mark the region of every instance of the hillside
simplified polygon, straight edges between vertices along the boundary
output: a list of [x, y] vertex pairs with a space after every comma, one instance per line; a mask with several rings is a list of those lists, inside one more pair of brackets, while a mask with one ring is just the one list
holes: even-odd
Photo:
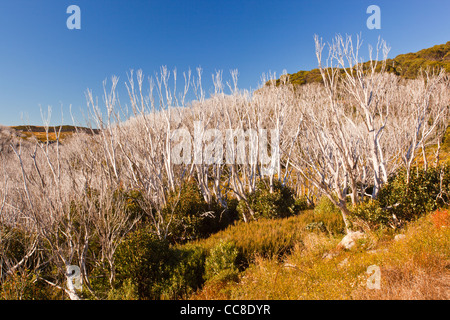
[[[403, 73], [404, 78], [380, 72], [375, 90], [367, 84], [365, 75], [360, 73], [343, 85], [336, 85], [331, 93], [324, 85], [302, 86], [264, 86], [255, 94], [236, 88], [230, 96], [218, 76], [215, 82], [216, 95], [200, 100], [185, 108], [174, 108], [171, 97], [161, 98], [161, 90], [150, 91], [148, 97], [140, 95], [141, 73], [128, 79], [129, 97], [134, 112], [142, 114], [122, 124], [103, 126], [99, 135], [95, 130], [75, 127], [0, 127], [0, 299], [11, 300], [133, 300], [228, 299], [232, 300], [421, 299], [448, 300], [450, 279], [450, 158], [450, 131], [447, 127], [450, 77], [441, 73], [418, 81], [406, 79], [414, 60], [434, 58], [438, 64], [448, 55], [438, 48], [403, 58], [403, 66], [391, 60], [389, 72]], [[121, 115], [123, 110], [120, 103], [110, 103], [104, 99], [110, 115]], [[103, 123], [101, 112], [91, 112], [89, 123]], [[172, 74], [163, 68], [158, 76], [162, 84], [168, 82]], [[354, 105], [360, 98], [361, 91], [375, 103]], [[168, 85], [169, 95], [190, 94]], [[109, 97], [118, 97], [118, 90], [113, 82]], [[89, 108], [98, 108], [93, 99], [89, 99]], [[314, 71], [302, 75], [314, 79]], [[64, 142], [50, 144], [56, 137]], [[200, 87], [194, 81], [193, 94]], [[150, 101], [159, 101], [157, 110]], [[434, 143], [440, 147], [439, 158]], [[133, 87], [135, 77], [139, 88]]]
[[[448, 242], [450, 217], [447, 210], [439, 210], [428, 214], [397, 232], [386, 230], [371, 231], [350, 250], [345, 250], [336, 246], [340, 238], [323, 231], [307, 231], [308, 222], [314, 221], [329, 223], [333, 216], [329, 212], [319, 219], [316, 211], [306, 211], [292, 218], [253, 222], [246, 226], [237, 224], [195, 245], [212, 253], [223, 244], [224, 240], [234, 244], [240, 255], [248, 256], [251, 262], [244, 270], [236, 270], [234, 277], [208, 279], [203, 286], [188, 298], [194, 300], [342, 300], [426, 300], [449, 300], [449, 249]], [[371, 287], [373, 276], [369, 271], [371, 267], [380, 269], [379, 288]]]
[[[432, 47], [424, 49], [414, 53], [401, 54], [392, 59], [387, 59], [387, 70], [407, 79], [411, 79], [416, 78], [420, 70], [420, 69], [433, 68], [443, 68], [450, 73], [450, 41], [445, 44], [436, 45]], [[322, 78], [319, 69], [313, 69], [309, 71], [302, 70], [292, 74], [288, 74], [290, 83], [297, 85], [302, 85], [315, 82], [321, 82]]]
[[[83, 127], [79, 127], [68, 125], [61, 126], [48, 127], [48, 139], [50, 142], [56, 140], [56, 134], [60, 132], [60, 139], [62, 140], [66, 138], [76, 132], [82, 132], [90, 134], [92, 133], [94, 134], [98, 133], [98, 129], [91, 129]], [[47, 135], [46, 130], [44, 126], [27, 126], [13, 126], [9, 128], [13, 130], [12, 131], [17, 133], [18, 136], [28, 139], [28, 138], [35, 137], [39, 141], [43, 142], [47, 141]]]

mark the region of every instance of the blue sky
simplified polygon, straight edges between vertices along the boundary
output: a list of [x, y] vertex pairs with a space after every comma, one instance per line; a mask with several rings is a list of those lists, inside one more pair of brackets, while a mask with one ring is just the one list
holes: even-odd
[[[46, 111], [49, 104], [53, 107], [52, 124], [61, 124], [61, 110], [64, 116], [64, 123], [72, 123], [69, 114], [70, 104], [79, 125], [84, 123], [80, 110], [86, 111], [85, 91], [89, 88], [101, 99], [103, 80], [114, 75], [120, 76], [119, 87], [123, 90], [127, 72], [131, 69], [142, 69], [145, 74], [152, 75], [164, 65], [171, 69], [176, 67], [179, 73], [199, 67], [203, 68], [204, 89], [208, 92], [211, 88], [211, 74], [222, 69], [226, 79], [231, 69], [239, 69], [239, 88], [254, 89], [259, 86], [262, 73], [275, 72], [279, 75], [284, 69], [290, 73], [317, 67], [314, 51], [313, 35], [318, 34], [327, 42], [337, 33], [355, 35], [361, 33], [364, 43], [362, 48], [375, 44], [380, 35], [391, 48], [390, 57], [450, 41], [450, 0], [411, 0], [407, 1], [361, 0], [324, 1], [282, 0], [271, 1], [225, 0], [126, 0], [0, 0], [0, 125], [42, 124], [40, 106]], [[370, 30], [366, 27], [367, 7], [374, 4], [381, 8], [381, 30]], [[81, 10], [81, 30], [70, 30], [66, 27], [67, 9], [71, 5], [78, 5]], [[127, 96], [121, 95], [123, 105]]]

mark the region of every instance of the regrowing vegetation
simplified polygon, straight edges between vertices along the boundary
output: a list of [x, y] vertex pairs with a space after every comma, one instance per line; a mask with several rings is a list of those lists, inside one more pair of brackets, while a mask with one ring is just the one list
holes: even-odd
[[[178, 74], [163, 67], [158, 75], [147, 79], [141, 71], [130, 72], [126, 84], [128, 103], [119, 102], [116, 78], [104, 83], [103, 99], [97, 99], [91, 91], [86, 93], [93, 131], [83, 129], [62, 138], [63, 129], [45, 127], [45, 139], [32, 140], [17, 136], [12, 128], [2, 128], [0, 146], [0, 298], [7, 299], [422, 299], [448, 299], [449, 235], [449, 217], [448, 210], [450, 172], [447, 159], [450, 88], [448, 68], [422, 68], [409, 77], [407, 71], [392, 72], [392, 60], [387, 60], [388, 48], [382, 40], [372, 49], [368, 62], [359, 58], [360, 42], [353, 43], [352, 38], [338, 36], [328, 45], [315, 36], [319, 81], [296, 86], [287, 74], [278, 79], [265, 79], [266, 84], [254, 92], [239, 90], [237, 72], [232, 70], [230, 81], [223, 81], [221, 71], [213, 75], [214, 93], [207, 97], [202, 87], [202, 72]], [[372, 265], [381, 267], [381, 290], [367, 288], [367, 268]], [[73, 285], [74, 275], [67, 272], [74, 266], [80, 270], [81, 290]], [[340, 243], [343, 236], [360, 235], [349, 247]]]

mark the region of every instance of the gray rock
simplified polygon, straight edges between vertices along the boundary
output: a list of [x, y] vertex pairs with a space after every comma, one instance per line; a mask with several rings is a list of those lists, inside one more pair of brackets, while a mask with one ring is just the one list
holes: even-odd
[[344, 248], [348, 250], [349, 250], [355, 246], [357, 240], [365, 237], [365, 234], [359, 231], [354, 232], [350, 231], [341, 241], [338, 245], [338, 247]]

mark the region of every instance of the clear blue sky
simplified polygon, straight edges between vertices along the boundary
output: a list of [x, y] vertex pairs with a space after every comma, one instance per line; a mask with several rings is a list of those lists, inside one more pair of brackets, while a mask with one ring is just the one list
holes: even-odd
[[[411, 0], [407, 1], [363, 0], [322, 1], [312, 0], [251, 0], [183, 0], [0, 0], [0, 125], [42, 124], [39, 104], [46, 111], [48, 104], [53, 107], [52, 124], [61, 123], [61, 103], [65, 122], [70, 124], [69, 109], [71, 104], [77, 120], [84, 124], [80, 110], [86, 110], [85, 91], [89, 88], [101, 99], [103, 79], [116, 75], [120, 77], [120, 88], [124, 87], [127, 72], [131, 69], [142, 69], [146, 75], [153, 75], [164, 64], [170, 69], [176, 67], [179, 73], [199, 66], [203, 68], [204, 87], [208, 91], [211, 87], [211, 74], [216, 70], [223, 70], [225, 78], [231, 69], [239, 69], [239, 88], [256, 89], [263, 73], [274, 72], [279, 74], [285, 69], [289, 73], [315, 68], [317, 64], [314, 53], [313, 35], [317, 34], [328, 41], [337, 33], [355, 35], [361, 32], [366, 49], [368, 44], [375, 44], [379, 35], [391, 46], [390, 57], [450, 41], [450, 0]], [[381, 8], [381, 30], [370, 30], [366, 27], [367, 7], [373, 3]], [[67, 7], [74, 4], [81, 8], [81, 30], [70, 30], [66, 27]], [[126, 103], [126, 96], [122, 96], [122, 103]]]

